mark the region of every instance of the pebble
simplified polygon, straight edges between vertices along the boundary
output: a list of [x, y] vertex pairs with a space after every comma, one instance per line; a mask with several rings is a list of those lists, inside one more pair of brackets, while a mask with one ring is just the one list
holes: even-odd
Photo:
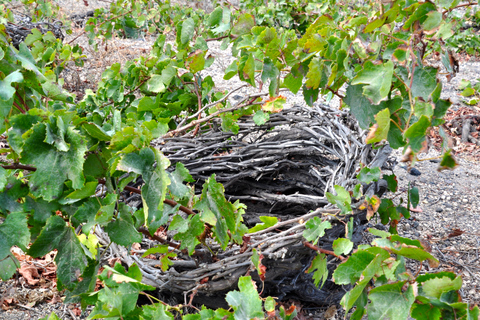
[[421, 174], [421, 173], [418, 169], [414, 168], [411, 168], [409, 172], [411, 175], [416, 176], [420, 176]]
[[438, 207], [434, 210], [439, 213], [443, 212], [443, 209], [439, 207]]

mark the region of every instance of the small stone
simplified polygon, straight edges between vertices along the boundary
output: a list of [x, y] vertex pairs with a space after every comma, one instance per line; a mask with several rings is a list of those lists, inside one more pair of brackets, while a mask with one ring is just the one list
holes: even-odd
[[419, 222], [415, 221], [413, 224], [413, 227], [416, 228], [419, 226]]
[[421, 174], [421, 173], [418, 169], [414, 168], [411, 168], [409, 172], [411, 175], [416, 176], [420, 176]]
[[444, 196], [443, 194], [441, 197], [442, 200], [445, 200], [446, 198], [445, 194]]
[[439, 207], [438, 207], [434, 210], [439, 213], [443, 212], [443, 209]]
[[470, 201], [466, 198], [465, 197], [462, 201], [464, 202], [462, 203], [467, 203]]
[[416, 237], [420, 237], [420, 233], [416, 231], [415, 233], [414, 231], [414, 234]]
[[427, 183], [427, 179], [423, 177], [418, 180], [422, 183]]
[[384, 225], [379, 223], [380, 224], [376, 224], [375, 227], [376, 229], [384, 231], [385, 230], [385, 226]]
[[409, 231], [411, 227], [409, 224], [405, 224], [403, 227], [404, 232], [405, 231]]

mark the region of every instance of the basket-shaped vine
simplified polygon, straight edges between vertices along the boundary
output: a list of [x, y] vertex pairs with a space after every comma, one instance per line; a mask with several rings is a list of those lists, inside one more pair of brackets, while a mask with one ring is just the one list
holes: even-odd
[[[363, 143], [366, 134], [348, 112], [321, 105], [313, 107], [294, 107], [272, 115], [267, 123], [257, 127], [251, 117], [240, 118], [237, 134], [220, 131], [221, 123], [213, 122], [202, 128], [196, 137], [174, 137], [158, 143], [158, 147], [173, 163], [182, 162], [196, 181], [199, 191], [204, 181], [214, 173], [217, 181], [224, 184], [226, 198], [230, 201], [239, 200], [248, 205], [243, 219], [248, 227], [255, 226], [261, 216], [276, 216], [279, 222], [272, 227], [244, 235], [243, 245], [233, 245], [223, 251], [214, 241], [206, 243], [208, 247], [198, 246], [192, 257], [172, 246], [170, 250], [178, 253], [170, 268], [164, 272], [160, 267], [158, 259], [141, 258], [142, 253], [158, 243], [154, 237], [144, 237], [141, 250], [132, 251], [115, 244], [110, 245], [112, 252], [128, 265], [135, 263], [142, 269], [145, 283], [156, 286], [160, 291], [183, 295], [194, 292], [197, 297], [213, 296], [223, 298], [222, 294], [235, 288], [239, 276], [250, 274], [257, 280], [262, 280], [265, 293], [281, 298], [294, 297], [300, 300], [324, 304], [338, 301], [345, 291], [328, 279], [320, 291], [313, 283], [312, 276], [307, 271], [316, 252], [305, 241], [303, 234], [307, 220], [315, 217], [329, 221], [332, 226], [317, 243], [317, 247], [331, 252], [333, 241], [349, 232], [352, 240], [357, 243], [361, 240], [366, 221], [364, 212], [354, 209], [349, 215], [343, 215], [328, 202], [325, 193], [334, 191], [335, 184], [350, 190], [357, 182], [356, 173], [361, 164], [372, 166], [382, 166], [387, 160], [389, 152], [381, 149], [379, 153]], [[261, 264], [266, 267], [264, 274], [259, 275], [252, 261], [252, 255], [263, 255]], [[331, 272], [341, 260], [332, 254], [328, 259], [328, 268]], [[212, 297], [198, 302], [218, 306], [219, 302]], [[140, 196], [132, 196], [128, 199], [136, 206], [141, 205]], [[104, 242], [109, 243], [107, 234], [97, 228], [97, 233]]]

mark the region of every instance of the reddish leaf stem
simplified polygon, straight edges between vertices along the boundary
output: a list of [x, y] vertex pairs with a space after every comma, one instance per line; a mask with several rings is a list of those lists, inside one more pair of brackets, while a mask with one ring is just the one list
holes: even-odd
[[178, 249], [180, 248], [180, 244], [178, 243], [163, 239], [156, 235], [151, 235], [149, 231], [145, 228], [143, 227], [141, 227], [137, 230], [146, 236], [151, 238], [163, 244], [167, 244], [170, 246], [176, 248], [174, 249]]
[[345, 262], [346, 258], [342, 256], [337, 255], [332, 251], [321, 248], [310, 243], [306, 241], [302, 244], [307, 247], [320, 253], [322, 253], [334, 256], [343, 262], [344, 260]]

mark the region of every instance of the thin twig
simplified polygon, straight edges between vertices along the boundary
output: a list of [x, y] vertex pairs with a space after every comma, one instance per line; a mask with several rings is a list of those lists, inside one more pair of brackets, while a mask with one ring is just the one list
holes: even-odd
[[346, 259], [345, 257], [337, 255], [332, 251], [321, 248], [312, 244], [308, 242], [304, 242], [303, 244], [307, 247], [311, 249], [316, 250], [317, 252], [326, 254], [334, 256], [342, 261], [345, 261]]

